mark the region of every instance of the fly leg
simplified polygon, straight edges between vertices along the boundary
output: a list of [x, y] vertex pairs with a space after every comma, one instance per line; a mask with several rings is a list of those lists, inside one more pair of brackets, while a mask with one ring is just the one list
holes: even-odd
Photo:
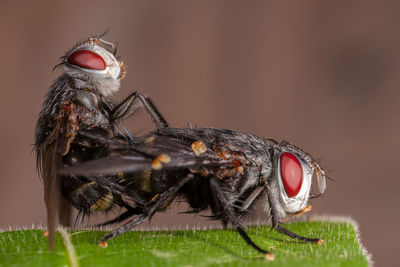
[[154, 198], [154, 199], [148, 202], [143, 209], [143, 213], [139, 215], [127, 223], [106, 235], [101, 239], [100, 244], [104, 244], [108, 240], [128, 231], [134, 227], [138, 225], [147, 219], [151, 219], [151, 218], [156, 212], [160, 210], [175, 197], [177, 192], [181, 189], [183, 185], [193, 178], [193, 174], [189, 174], [174, 186], [170, 187], [168, 190]]
[[265, 185], [261, 185], [257, 187], [256, 187], [252, 193], [243, 201], [240, 207], [241, 212], [242, 211], [246, 211], [255, 201], [261, 194], [264, 190], [265, 189]]
[[168, 127], [168, 124], [161, 114], [157, 109], [151, 100], [151, 99], [145, 96], [139, 92], [134, 92], [126, 98], [117, 106], [112, 110], [112, 114], [111, 116], [113, 121], [120, 121], [124, 119], [134, 113], [139, 107], [144, 107], [147, 112], [158, 129], [165, 128], [163, 127]]
[[310, 238], [302, 236], [299, 235], [285, 228], [280, 224], [282, 224], [279, 220], [279, 218], [278, 213], [276, 209], [275, 200], [272, 194], [268, 185], [266, 185], [266, 189], [269, 205], [271, 210], [272, 222], [273, 227], [279, 231], [280, 232], [292, 238], [303, 241], [308, 242], [322, 244], [323, 240], [319, 238]]
[[99, 224], [96, 224], [95, 227], [99, 227], [106, 226], [112, 224], [118, 223], [125, 220], [134, 215], [141, 214], [143, 213], [143, 208], [139, 207], [133, 207], [135, 208], [130, 207], [126, 207], [127, 209], [127, 210], [115, 218]]
[[226, 198], [222, 188], [221, 187], [216, 179], [217, 178], [211, 178], [210, 183], [211, 187], [214, 192], [217, 199], [220, 203], [223, 209], [223, 212], [239, 233], [246, 242], [249, 245], [266, 256], [267, 259], [273, 259], [274, 255], [269, 252], [261, 248], [252, 241], [252, 240], [243, 229], [239, 220], [239, 219], [235, 213], [233, 208]]

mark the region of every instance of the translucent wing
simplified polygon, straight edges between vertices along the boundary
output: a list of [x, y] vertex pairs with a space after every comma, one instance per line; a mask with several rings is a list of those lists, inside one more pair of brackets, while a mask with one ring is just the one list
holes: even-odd
[[62, 155], [68, 153], [69, 148], [78, 128], [76, 126], [77, 122], [74, 118], [75, 115], [72, 109], [68, 110], [68, 107], [66, 107], [67, 112], [59, 116], [51, 132], [41, 144], [36, 146], [37, 162], [37, 167], [43, 180], [44, 188], [44, 196], [47, 212], [47, 222], [50, 248], [54, 249], [54, 243], [55, 231], [58, 223], [57, 220], [65, 226], [69, 226], [71, 215], [71, 205], [61, 198], [60, 185], [60, 178], [58, 173], [61, 163]]
[[[195, 139], [188, 138], [184, 138], [180, 135], [172, 135], [168, 134], [164, 131], [157, 131], [144, 137], [137, 139], [132, 143], [120, 143], [115, 140], [102, 140], [105, 142], [118, 147], [111, 156], [89, 161], [78, 165], [65, 167], [60, 169], [60, 174], [65, 175], [80, 175], [84, 176], [114, 174], [121, 173], [134, 173], [152, 169], [155, 170], [173, 170], [193, 168], [196, 169], [201, 169], [205, 167], [223, 167], [230, 168], [234, 167], [234, 163], [230, 160], [225, 160], [218, 157], [214, 151], [208, 148], [200, 154], [192, 145]], [[101, 138], [92, 135], [91, 138]]]
[[[38, 169], [43, 180], [44, 188], [44, 198], [47, 211], [47, 222], [49, 242], [50, 247], [53, 251], [54, 247], [55, 232], [57, 225], [57, 220], [58, 210], [60, 203], [60, 182], [58, 172], [61, 162], [61, 155], [59, 151], [62, 135], [61, 126], [59, 123], [48, 137], [45, 143], [41, 147], [37, 148], [37, 161]], [[63, 218], [71, 216], [69, 214], [63, 214]]]

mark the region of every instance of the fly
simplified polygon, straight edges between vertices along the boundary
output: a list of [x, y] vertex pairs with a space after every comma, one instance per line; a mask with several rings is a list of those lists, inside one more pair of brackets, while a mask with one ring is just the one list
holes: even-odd
[[61, 63], [54, 68], [62, 67], [63, 71], [62, 75], [53, 82], [48, 92], [38, 119], [36, 127], [34, 148], [37, 158], [37, 167], [44, 184], [44, 197], [47, 210], [47, 219], [50, 247], [53, 248], [54, 238], [54, 231], [57, 224], [57, 218], [60, 223], [68, 226], [70, 223], [71, 205], [79, 211], [77, 225], [81, 222], [84, 216], [97, 211], [106, 211], [117, 205], [126, 205], [121, 199], [122, 195], [120, 188], [113, 187], [111, 178], [74, 176], [76, 175], [58, 176], [58, 170], [61, 166], [78, 164], [85, 161], [108, 156], [110, 151], [107, 145], [79, 134], [84, 128], [87, 133], [94, 133], [99, 136], [132, 142], [132, 136], [122, 124], [123, 120], [133, 113], [138, 107], [144, 107], [152, 117], [156, 117], [158, 127], [163, 127], [167, 125], [164, 120], [147, 97], [137, 92], [132, 93], [120, 103], [114, 104], [109, 98], [120, 89], [120, 81], [125, 75], [125, 68], [123, 63], [116, 55], [116, 47], [99, 36], [78, 43], [61, 58]]
[[261, 202], [266, 213], [272, 217], [272, 227], [292, 238], [307, 242], [322, 244], [323, 239], [304, 237], [293, 232], [282, 226], [282, 221], [285, 217], [309, 211], [308, 200], [313, 196], [310, 192], [313, 174], [315, 174], [320, 194], [325, 191], [325, 172], [311, 156], [291, 143], [262, 138], [251, 134], [212, 128], [172, 128], [163, 126], [154, 131], [130, 141], [102, 137], [95, 134], [89, 134], [84, 131], [80, 132], [84, 137], [109, 145], [110, 155], [72, 166], [66, 166], [59, 172], [63, 175], [119, 177], [113, 180], [108, 188], [112, 192], [112, 186], [118, 186], [126, 196], [139, 196], [143, 201], [134, 204], [134, 209], [128, 209], [113, 219], [102, 224], [106, 225], [124, 221], [124, 224], [102, 238], [100, 244], [105, 245], [106, 241], [130, 230], [134, 227], [151, 218], [155, 213], [163, 211], [177, 198], [183, 198], [190, 206], [188, 213], [197, 213], [207, 209], [211, 210], [212, 218], [220, 221], [226, 226], [229, 222], [250, 246], [265, 255], [267, 259], [273, 259], [273, 254], [254, 243], [244, 230], [240, 218], [251, 212], [257, 202]]

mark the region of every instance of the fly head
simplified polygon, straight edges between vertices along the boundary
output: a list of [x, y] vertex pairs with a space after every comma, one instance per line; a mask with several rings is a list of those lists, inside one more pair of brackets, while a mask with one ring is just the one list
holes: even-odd
[[63, 58], [64, 71], [77, 80], [81, 80], [82, 84], [91, 83], [103, 96], [108, 96], [118, 91], [120, 86], [120, 80], [125, 76], [125, 69], [122, 61], [119, 61], [116, 55], [116, 49], [113, 44], [105, 41], [100, 38], [90, 38], [87, 40], [77, 44], [74, 48], [67, 52]]
[[311, 158], [311, 156], [295, 146], [287, 142], [283, 142], [275, 146], [273, 161], [274, 171], [270, 183], [275, 195], [276, 199], [274, 202], [279, 205], [280, 217], [285, 217], [286, 214], [297, 214], [308, 209], [308, 201], [311, 195], [310, 191], [314, 174], [316, 178], [318, 186], [319, 194], [323, 193], [326, 187], [325, 180], [325, 174], [323, 170], [316, 161]]

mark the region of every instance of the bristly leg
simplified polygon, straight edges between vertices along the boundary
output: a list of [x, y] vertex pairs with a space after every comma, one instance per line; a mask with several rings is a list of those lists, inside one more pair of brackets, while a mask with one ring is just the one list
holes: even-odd
[[136, 217], [127, 223], [106, 235], [101, 239], [100, 244], [102, 244], [108, 240], [112, 238], [116, 237], [123, 233], [128, 231], [134, 227], [138, 225], [147, 219], [151, 219], [152, 216], [159, 210], [163, 208], [165, 204], [172, 200], [176, 195], [176, 194], [182, 187], [186, 183], [193, 178], [193, 174], [189, 174], [175, 185], [171, 187], [166, 191], [153, 200], [150, 201], [146, 204], [142, 214]]
[[252, 241], [251, 239], [243, 229], [237, 216], [234, 211], [233, 207], [230, 205], [223, 192], [223, 190], [216, 179], [217, 178], [212, 178], [211, 177], [210, 182], [211, 187], [215, 193], [215, 195], [217, 199], [220, 203], [223, 209], [223, 212], [239, 233], [246, 242], [248, 244], [255, 249], [260, 252], [271, 258], [272, 257], [273, 257], [271, 253], [261, 248]]
[[319, 238], [310, 238], [302, 236], [299, 235], [281, 226], [282, 223], [279, 221], [279, 217], [276, 210], [274, 200], [272, 194], [268, 185], [266, 185], [266, 190], [269, 204], [271, 212], [272, 222], [273, 228], [277, 229], [280, 232], [292, 238], [303, 241], [308, 242], [322, 244], [323, 240]]
[[278, 231], [292, 238], [308, 242], [317, 243], [321, 243], [322, 241], [322, 239], [318, 238], [310, 238], [301, 236], [283, 227], [279, 224], [276, 228]]
[[161, 114], [150, 99], [139, 92], [134, 92], [122, 101], [118, 106], [113, 109], [112, 114], [112, 119], [115, 121], [120, 121], [134, 113], [136, 109], [140, 107], [140, 106], [144, 107], [147, 112], [157, 127], [157, 129], [162, 129], [160, 128], [168, 127], [168, 124]]
[[96, 224], [95, 227], [100, 227], [121, 222], [129, 218], [134, 215], [142, 214], [143, 212], [143, 208], [139, 207], [131, 208], [133, 207], [127, 207], [126, 206], [127, 210], [115, 218], [99, 224]]

